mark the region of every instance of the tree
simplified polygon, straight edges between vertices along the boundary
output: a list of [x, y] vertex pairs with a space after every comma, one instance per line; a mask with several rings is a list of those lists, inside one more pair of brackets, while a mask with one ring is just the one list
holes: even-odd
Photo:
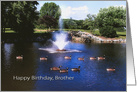
[[40, 15], [41, 17], [46, 16], [50, 16], [58, 20], [61, 15], [61, 10], [58, 4], [57, 6], [56, 4], [52, 2], [50, 3], [46, 3], [41, 7], [40, 11]]
[[3, 1], [1, 3], [1, 32], [4, 33], [5, 33], [5, 29], [7, 26], [8, 24], [9, 26], [9, 20], [12, 18], [10, 17], [12, 6], [11, 8], [12, 3], [11, 2], [7, 2]]
[[85, 19], [83, 23], [84, 27], [84, 28], [92, 30], [96, 27], [96, 23], [95, 18], [96, 20], [96, 15], [94, 15], [88, 14], [86, 19]]
[[97, 21], [98, 27], [102, 36], [111, 37], [115, 37], [117, 36], [116, 31], [120, 30], [118, 29], [123, 30], [125, 30], [126, 24], [126, 8], [121, 7], [117, 7], [111, 6], [112, 7], [100, 9], [99, 13], [97, 15]]
[[58, 4], [57, 6], [56, 4], [52, 2], [50, 3], [46, 3], [41, 7], [40, 12], [40, 16], [38, 20], [38, 23], [41, 23], [37, 25], [37, 27], [50, 28], [50, 27], [55, 28], [57, 27], [57, 25], [59, 18], [61, 15], [61, 10]]
[[5, 26], [3, 25], [8, 24], [12, 29], [13, 27], [13, 30], [17, 32], [20, 37], [20, 38], [24, 39], [28, 39], [30, 36], [31, 38], [31, 36], [34, 31], [33, 28], [34, 30], [34, 23], [35, 21], [38, 17], [38, 13], [36, 11], [37, 8], [36, 7], [37, 3], [38, 5], [37, 1], [3, 1], [2, 4], [2, 31]]
[[65, 29], [69, 29], [69, 27], [67, 23], [69, 19], [63, 19], [63, 26]]
[[18, 33], [26, 35], [31, 34], [34, 32], [34, 23], [35, 21], [38, 17], [38, 13], [36, 12], [36, 8], [37, 9], [35, 5], [39, 4], [36, 2], [38, 1], [17, 1], [19, 2], [14, 2], [12, 6], [13, 10], [12, 12], [13, 16], [13, 25], [12, 25], [14, 30]]
[[64, 28], [72, 29], [76, 29], [77, 27], [77, 25], [75, 21], [71, 18], [69, 19], [65, 19], [64, 22]]
[[57, 21], [54, 17], [50, 16], [46, 15], [48, 16], [44, 16], [38, 20], [39, 24], [43, 24], [46, 28], [54, 28], [58, 25]]
[[77, 29], [83, 29], [83, 20], [73, 20], [75, 21], [77, 25]]

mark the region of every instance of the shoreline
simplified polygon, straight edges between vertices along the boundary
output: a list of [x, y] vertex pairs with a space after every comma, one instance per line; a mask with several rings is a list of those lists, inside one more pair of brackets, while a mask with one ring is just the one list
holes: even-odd
[[[75, 31], [70, 31], [72, 32], [68, 32], [66, 33], [70, 34], [72, 43], [73, 42], [80, 43], [93, 43], [91, 42], [98, 43], [126, 43], [126, 39], [118, 38], [108, 38], [101, 36], [96, 36], [91, 33], [87, 32], [80, 32], [80, 34], [81, 35], [76, 34], [79, 33], [79, 31], [77, 31], [77, 33], [72, 33]], [[50, 39], [51, 37], [52, 32], [48, 32], [44, 33], [34, 33], [32, 38], [31, 39], [23, 40], [18, 40], [21, 38], [17, 39], [18, 37], [19, 36], [15, 33], [7, 33], [2, 35], [2, 38], [1, 43], [5, 43], [3, 42], [7, 43], [22, 42], [44, 42]]]
[[80, 34], [83, 34], [79, 37], [73, 35], [75, 34], [71, 33], [72, 37], [72, 41], [74, 42], [87, 43], [88, 41], [88, 43], [92, 42], [99, 43], [126, 43], [126, 39], [118, 38], [108, 38], [101, 36], [96, 36], [90, 33], [86, 32], [80, 32]]

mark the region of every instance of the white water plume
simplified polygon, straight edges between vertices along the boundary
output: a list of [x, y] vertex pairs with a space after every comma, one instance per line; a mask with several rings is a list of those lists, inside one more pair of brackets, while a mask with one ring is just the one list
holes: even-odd
[[55, 35], [54, 35], [56, 40], [52, 42], [54, 43], [52, 44], [55, 44], [58, 48], [59, 49], [61, 50], [65, 48], [64, 47], [70, 42], [68, 41], [67, 40], [67, 34], [66, 34], [62, 32], [60, 33], [55, 33]]
[[65, 49], [65, 46], [69, 43], [68, 38], [68, 33], [63, 31], [62, 30], [63, 26], [63, 22], [60, 16], [59, 22], [59, 26], [60, 30], [58, 31], [54, 31], [52, 35], [53, 39], [52, 41], [53, 45], [51, 48], [39, 48], [39, 50], [44, 50], [49, 52], [50, 53], [65, 53], [78, 52], [82, 52], [78, 50]]
[[56, 51], [56, 49], [50, 48], [39, 48], [39, 50], [44, 50], [49, 52], [50, 53], [66, 53], [79, 52], [83, 52], [78, 50], [73, 50], [69, 49], [66, 51]]
[[59, 22], [59, 26], [60, 30], [59, 31], [61, 32], [57, 33], [55, 32], [53, 36], [54, 36], [55, 40], [54, 42], [53, 40], [53, 44], [55, 44], [58, 48], [59, 50], [63, 50], [65, 46], [70, 42], [66, 40], [68, 39], [67, 38], [68, 34], [62, 31], [63, 25], [63, 21], [61, 17], [60, 16]]

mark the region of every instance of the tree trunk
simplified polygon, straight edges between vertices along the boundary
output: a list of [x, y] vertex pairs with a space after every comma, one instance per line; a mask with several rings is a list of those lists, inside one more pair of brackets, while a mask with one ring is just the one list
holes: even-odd
[[1, 32], [2, 34], [4, 30], [3, 29], [3, 25], [1, 28]]
[[5, 26], [3, 32], [5, 33]]

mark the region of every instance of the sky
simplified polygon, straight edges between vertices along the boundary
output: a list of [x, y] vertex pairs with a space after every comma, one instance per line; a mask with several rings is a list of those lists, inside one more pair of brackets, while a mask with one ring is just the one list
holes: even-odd
[[53, 2], [60, 6], [62, 12], [61, 13], [61, 17], [64, 19], [68, 19], [70, 18], [78, 20], [85, 20], [83, 19], [87, 18], [87, 14], [95, 14], [99, 13], [100, 8], [106, 8], [110, 6], [114, 6], [116, 7], [120, 6], [122, 7], [126, 7], [126, 1], [38, 1], [39, 5], [37, 5], [37, 9], [39, 12], [44, 3], [49, 2]]

